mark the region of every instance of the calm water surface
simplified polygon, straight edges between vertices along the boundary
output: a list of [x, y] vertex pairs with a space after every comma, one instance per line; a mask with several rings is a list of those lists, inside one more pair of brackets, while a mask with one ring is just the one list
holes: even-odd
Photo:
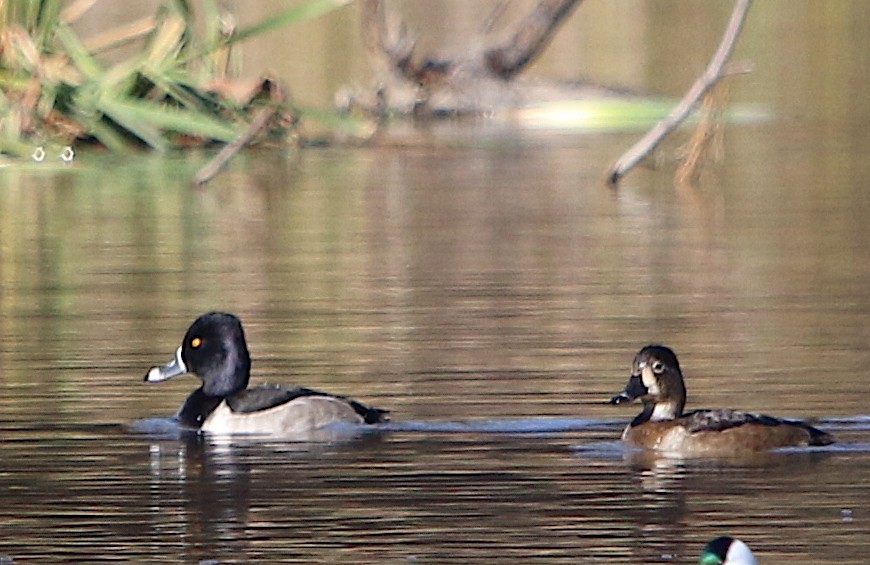
[[[237, 161], [204, 190], [191, 190], [187, 181], [206, 158], [107, 157], [82, 152], [73, 164], [0, 168], [0, 561], [170, 563], [694, 563], [705, 541], [725, 532], [745, 539], [765, 564], [864, 564], [870, 554], [870, 417], [866, 397], [870, 334], [870, 169], [866, 95], [866, 2], [810, 3], [759, 2], [741, 47], [758, 65], [735, 89], [736, 101], [770, 105], [771, 121], [728, 126], [724, 161], [697, 190], [674, 190], [670, 170], [636, 172], [614, 193], [600, 183], [607, 164], [635, 139], [636, 133], [530, 133], [494, 126], [432, 133], [427, 142], [397, 147], [256, 154]], [[302, 384], [350, 395], [392, 411], [393, 425], [350, 441], [316, 445], [186, 436], [161, 428], [197, 382], [190, 376], [154, 386], [141, 382], [147, 367], [169, 360], [192, 319], [215, 308], [242, 316], [255, 362], [253, 380]], [[624, 386], [634, 352], [649, 342], [667, 343], [679, 352], [688, 383], [689, 407], [724, 406], [814, 420], [840, 440], [830, 450], [775, 453], [747, 460], [675, 461], [622, 452], [616, 438], [637, 408], [603, 404]], [[669, 3], [684, 19], [644, 1], [640, 30], [662, 41], [653, 48], [622, 40], [643, 37], [588, 17], [566, 39], [593, 42], [598, 71], [634, 86], [680, 92], [705, 64], [726, 15], [712, 19], [704, 2]], [[604, 3], [624, 22], [638, 3]]]
[[[858, 177], [844, 176], [827, 191], [811, 186], [835, 166], [862, 170], [861, 160], [839, 151], [799, 160], [799, 141], [771, 151], [763, 130], [747, 125], [734, 129], [729, 150], [740, 166], [725, 167], [698, 191], [674, 191], [668, 173], [640, 173], [617, 193], [602, 187], [597, 163], [626, 141], [622, 136], [527, 138], [498, 134], [487, 143], [465, 144], [458, 138], [440, 148], [337, 150], [251, 156], [201, 192], [185, 184], [200, 159], [113, 161], [86, 154], [71, 168], [8, 170], [2, 178], [2, 394], [0, 398], [0, 553], [20, 562], [90, 561], [434, 563], [504, 562], [579, 563], [691, 563], [706, 540], [724, 531], [747, 539], [765, 563], [863, 563], [870, 545], [867, 524], [870, 423], [864, 397], [870, 305], [867, 214], [870, 200]], [[394, 424], [381, 433], [327, 445], [213, 439], [134, 431], [128, 426], [171, 416], [195, 382], [191, 376], [156, 386], [140, 382], [148, 366], [168, 360], [193, 317], [211, 308], [233, 311], [244, 319], [255, 362], [254, 379], [319, 386], [392, 409]], [[842, 441], [830, 451], [781, 453], [744, 461], [670, 461], [623, 453], [615, 439], [636, 409], [602, 404], [624, 385], [635, 349], [649, 342], [666, 342], [681, 352], [693, 406], [729, 406], [814, 419]], [[761, 174], [768, 160], [789, 162], [774, 174]]]

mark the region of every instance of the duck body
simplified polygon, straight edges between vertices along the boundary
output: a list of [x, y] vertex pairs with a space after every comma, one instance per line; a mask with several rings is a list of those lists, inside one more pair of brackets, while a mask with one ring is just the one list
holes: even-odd
[[348, 398], [302, 387], [291, 388], [275, 385], [264, 385], [248, 388], [251, 362], [240, 320], [230, 313], [212, 312], [199, 317], [189, 328], [173, 360], [163, 366], [151, 368], [144, 378], [148, 382], [160, 382], [185, 373], [195, 373], [204, 383], [188, 396], [175, 417], [182, 426], [218, 434], [259, 434], [291, 436], [307, 439], [313, 437], [311, 432], [336, 424], [375, 424], [387, 421], [387, 411], [371, 407]]
[[677, 358], [671, 349], [656, 344], [642, 348], [635, 358], [631, 376], [624, 390], [610, 400], [612, 404], [619, 404], [641, 398], [644, 409], [625, 429], [622, 437], [625, 442], [641, 448], [685, 456], [725, 456], [759, 452], [782, 447], [828, 445], [834, 441], [830, 435], [803, 422], [783, 419], [729, 409], [699, 410], [687, 413], [682, 412], [686, 402], [686, 390]]
[[832, 442], [824, 439], [828, 434], [801, 422], [783, 420], [767, 416], [726, 409], [694, 411], [672, 420], [650, 421], [627, 426], [623, 434], [623, 440], [641, 448], [693, 456], [738, 455], [742, 453], [765, 451], [781, 447], [796, 446], [826, 445]]
[[235, 411], [227, 400], [223, 402], [204, 420], [201, 430], [205, 432], [225, 434], [250, 433], [252, 429], [257, 433], [273, 435], [297, 435], [304, 434], [309, 430], [315, 430], [338, 423], [362, 424], [376, 422], [366, 422], [363, 415], [356, 411], [346, 399], [322, 393], [317, 395], [301, 396], [271, 407], [248, 412]]

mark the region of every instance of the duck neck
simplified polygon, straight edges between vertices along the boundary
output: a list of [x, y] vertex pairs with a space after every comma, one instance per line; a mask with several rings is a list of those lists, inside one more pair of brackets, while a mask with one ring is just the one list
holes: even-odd
[[245, 346], [237, 347], [226, 345], [224, 349], [224, 354], [216, 359], [197, 367], [196, 371], [201, 377], [203, 381], [203, 393], [208, 396], [217, 397], [227, 397], [244, 389], [248, 386], [250, 374], [251, 363], [249, 354]]
[[218, 406], [224, 399], [225, 397], [209, 395], [204, 392], [202, 386], [194, 391], [189, 395], [180, 409], [176, 416], [182, 426], [193, 428], [200, 428], [207, 418]]
[[671, 420], [677, 418], [682, 414], [684, 403], [684, 401], [669, 401], [661, 402], [662, 401], [655, 403], [650, 416], [650, 420], [655, 421]]
[[656, 402], [652, 401], [644, 402], [642, 412], [632, 421], [631, 425], [634, 426], [650, 421], [662, 421], [671, 420], [681, 416], [685, 402], [684, 400], [675, 400], [673, 401], [660, 401]]

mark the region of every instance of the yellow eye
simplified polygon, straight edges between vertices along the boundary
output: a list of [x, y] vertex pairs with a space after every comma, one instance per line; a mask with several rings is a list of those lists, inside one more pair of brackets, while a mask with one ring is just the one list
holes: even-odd
[[196, 348], [198, 348], [202, 343], [202, 339], [198, 337], [196, 337], [191, 340], [191, 347]]

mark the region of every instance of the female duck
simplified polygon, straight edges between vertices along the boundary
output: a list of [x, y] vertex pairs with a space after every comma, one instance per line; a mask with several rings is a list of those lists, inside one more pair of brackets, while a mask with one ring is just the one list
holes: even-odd
[[289, 388], [273, 385], [263, 385], [248, 389], [251, 362], [241, 322], [237, 317], [227, 313], [213, 312], [201, 316], [190, 326], [173, 360], [165, 366], [151, 368], [145, 377], [146, 382], [160, 382], [185, 373], [195, 373], [202, 381], [202, 386], [191, 393], [178, 412], [177, 417], [181, 425], [215, 433], [243, 433], [285, 435], [309, 437], [311, 432], [336, 423], [373, 424], [387, 421], [387, 411], [367, 406], [351, 399], [301, 387]]
[[753, 553], [745, 543], [738, 539], [733, 538], [729, 536], [720, 536], [709, 542], [704, 549], [699, 560], [699, 565], [759, 565]]
[[791, 446], [819, 446], [834, 443], [831, 436], [805, 423], [726, 409], [704, 410], [683, 413], [686, 400], [686, 390], [676, 355], [671, 349], [657, 344], [642, 348], [634, 359], [632, 373], [625, 390], [611, 399], [611, 404], [619, 404], [641, 398], [644, 410], [628, 425], [623, 434], [623, 440], [640, 447], [685, 456], [727, 456]]

